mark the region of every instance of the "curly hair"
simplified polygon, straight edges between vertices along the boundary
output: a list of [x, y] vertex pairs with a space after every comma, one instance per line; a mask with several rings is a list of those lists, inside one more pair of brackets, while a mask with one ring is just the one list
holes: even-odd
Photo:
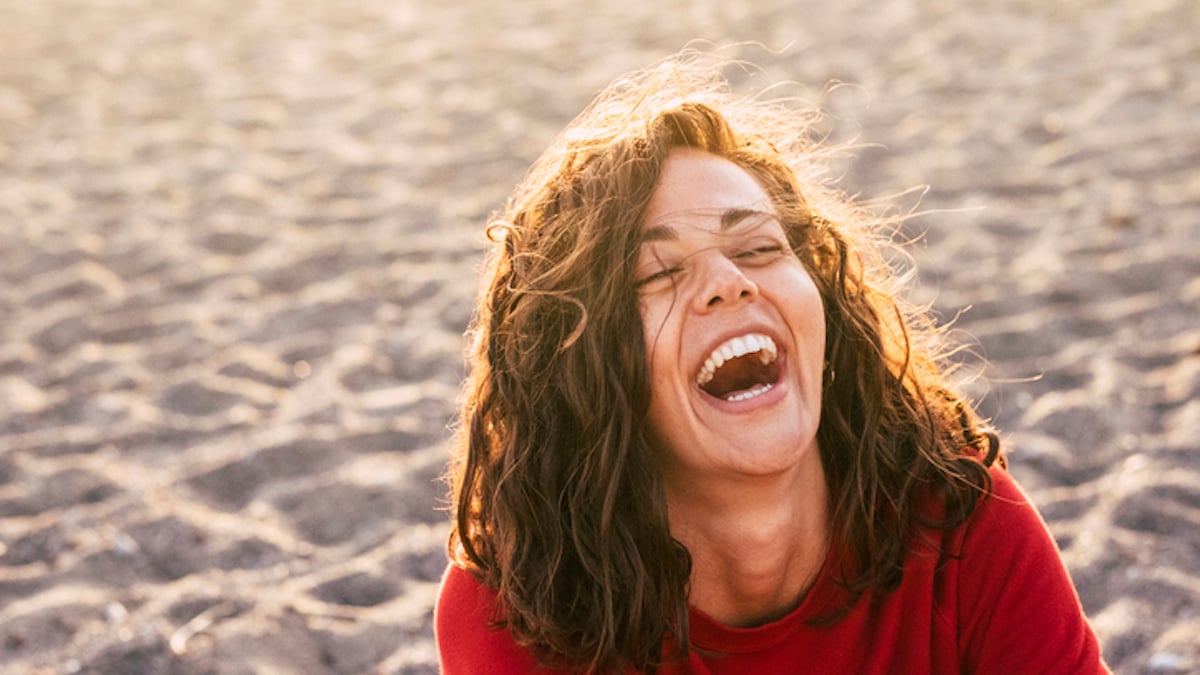
[[[664, 643], [687, 651], [690, 554], [669, 532], [666, 499], [647, 431], [650, 381], [634, 276], [640, 221], [670, 149], [689, 146], [728, 159], [755, 177], [772, 198], [791, 246], [818, 285], [825, 311], [827, 372], [817, 439], [829, 490], [829, 529], [850, 563], [838, 572], [847, 606], [822, 621], [835, 622], [868, 592], [889, 593], [899, 585], [906, 556], [924, 528], [948, 529], [963, 524], [990, 483], [980, 452], [995, 456], [996, 440], [965, 398], [950, 385], [946, 341], [927, 315], [904, 303], [898, 293], [902, 278], [887, 264], [878, 230], [890, 220], [860, 208], [822, 179], [830, 150], [814, 139], [809, 126], [816, 116], [785, 101], [762, 101], [733, 95], [717, 66], [691, 53], [615, 82], [571, 123], [534, 165], [487, 230], [494, 243], [470, 332], [470, 368], [460, 412], [460, 430], [449, 472], [455, 518], [449, 544], [451, 558], [498, 592], [497, 626], [504, 626], [547, 665], [599, 672], [628, 668], [653, 671], [666, 657]], [[933, 495], [943, 507], [923, 509]]]

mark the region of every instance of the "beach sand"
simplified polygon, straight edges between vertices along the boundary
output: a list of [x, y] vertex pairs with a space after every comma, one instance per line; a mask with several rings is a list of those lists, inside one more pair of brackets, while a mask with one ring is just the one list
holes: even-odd
[[757, 41], [727, 52], [762, 65], [762, 73], [737, 75], [743, 91], [791, 79], [794, 93], [826, 108], [829, 137], [863, 145], [839, 167], [846, 190], [871, 201], [929, 186], [919, 204], [911, 191], [894, 203], [920, 212], [903, 226], [919, 271], [912, 297], [933, 307], [967, 345], [967, 388], [1002, 430], [1013, 471], [1049, 520], [1112, 667], [1123, 673], [1200, 671], [1200, 141], [1200, 5], [1189, 0], [889, 2], [441, 2], [410, 0], [392, 3], [8, 0], [0, 3], [0, 673], [436, 673], [431, 611], [445, 559], [444, 467], [462, 368], [462, 334], [470, 315], [485, 243], [481, 227], [544, 146], [606, 82], [702, 38], [718, 45]]

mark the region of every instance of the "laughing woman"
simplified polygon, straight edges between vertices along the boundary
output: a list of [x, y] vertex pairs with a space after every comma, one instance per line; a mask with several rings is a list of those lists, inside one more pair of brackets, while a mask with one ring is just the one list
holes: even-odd
[[687, 57], [615, 83], [575, 121], [537, 162], [488, 230], [496, 243], [472, 328], [471, 367], [451, 471], [455, 523], [435, 623], [444, 673], [609, 672], [720, 673], [1105, 673], [1097, 644], [1056, 548], [1040, 518], [1005, 470], [996, 438], [948, 380], [940, 336], [925, 317], [903, 305], [866, 216], [818, 180], [821, 156], [794, 109], [731, 96], [715, 71]]

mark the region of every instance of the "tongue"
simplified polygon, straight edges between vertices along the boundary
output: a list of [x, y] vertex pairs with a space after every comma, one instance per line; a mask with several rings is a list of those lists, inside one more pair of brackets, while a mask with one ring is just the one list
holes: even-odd
[[733, 394], [749, 390], [761, 385], [772, 384], [778, 379], [778, 368], [774, 363], [764, 365], [756, 353], [728, 360], [722, 367], [717, 369], [711, 381], [702, 386], [703, 390], [717, 398], [726, 398]]

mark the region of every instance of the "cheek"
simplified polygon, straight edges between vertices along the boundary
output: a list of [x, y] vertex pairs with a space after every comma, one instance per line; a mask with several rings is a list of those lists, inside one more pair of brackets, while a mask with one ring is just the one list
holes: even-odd
[[799, 288], [800, 297], [804, 298], [804, 303], [805, 311], [811, 316], [813, 320], [819, 320], [822, 325], [824, 324], [824, 307], [821, 294], [814, 280], [805, 272]]
[[814, 336], [820, 338], [816, 341], [823, 354], [826, 329], [826, 324], [823, 300], [815, 285], [810, 282], [806, 290], [805, 315], [805, 322]]
[[646, 301], [639, 301], [639, 314], [641, 318], [642, 336], [648, 364], [652, 362], [652, 356], [657, 338], [656, 324], [653, 320], [653, 314], [652, 309]]
[[798, 264], [795, 268], [788, 270], [784, 278], [777, 278], [778, 285], [774, 286], [780, 293], [774, 297], [784, 309], [784, 313], [794, 330], [798, 330], [817, 339], [823, 352], [826, 325], [823, 300], [815, 281], [803, 267]]
[[650, 298], [639, 301], [639, 310], [642, 321], [643, 340], [645, 345], [647, 361], [653, 373], [654, 356], [659, 346], [667, 336], [668, 330], [667, 321], [670, 315], [670, 305], [664, 302], [659, 298]]

